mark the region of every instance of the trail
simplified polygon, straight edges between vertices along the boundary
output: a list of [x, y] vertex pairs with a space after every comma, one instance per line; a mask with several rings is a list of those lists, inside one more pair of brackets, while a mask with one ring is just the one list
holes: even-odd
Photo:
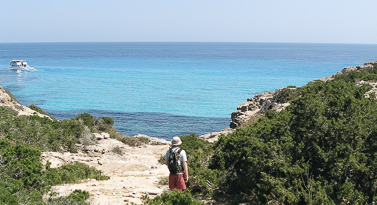
[[[102, 140], [96, 145], [92, 145], [91, 149], [86, 153], [82, 152], [76, 153], [64, 153], [48, 152], [42, 153], [42, 162], [50, 161], [52, 168], [60, 166], [67, 163], [76, 162], [81, 162], [102, 171], [104, 175], [109, 176], [110, 180], [100, 181], [93, 179], [84, 180], [80, 184], [67, 184], [52, 187], [51, 192], [57, 193], [56, 196], [66, 196], [76, 189], [87, 190], [90, 194], [89, 203], [97, 205], [124, 204], [129, 203], [142, 204], [142, 196], [147, 195], [153, 198], [169, 188], [167, 185], [158, 185], [161, 178], [167, 178], [169, 173], [168, 168], [164, 165], [157, 163], [161, 156], [165, 154], [169, 146], [167, 141], [155, 138], [153, 142], [159, 145], [145, 145], [137, 147], [132, 147], [125, 145], [121, 142], [114, 139], [106, 139]], [[120, 147], [121, 156], [111, 151], [115, 147]]]

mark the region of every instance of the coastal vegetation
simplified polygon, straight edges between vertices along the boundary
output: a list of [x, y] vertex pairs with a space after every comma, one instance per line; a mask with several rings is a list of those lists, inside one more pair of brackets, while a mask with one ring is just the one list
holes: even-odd
[[189, 167], [192, 179], [189, 186], [190, 192], [194, 195], [204, 195], [218, 201], [233, 204], [248, 202], [252, 204], [373, 204], [377, 202], [377, 124], [377, 104], [376, 97], [372, 92], [368, 98], [364, 95], [371, 87], [367, 85], [358, 83], [364, 81], [377, 82], [377, 67], [363, 69], [363, 70], [347, 72], [341, 75], [336, 75], [333, 80], [325, 82], [321, 81], [314, 81], [292, 92], [290, 88], [283, 100], [287, 100], [292, 104], [280, 112], [268, 111], [264, 117], [242, 129], [237, 129], [234, 133], [220, 137], [219, 141], [212, 145], [203, 146], [206, 142], [195, 142], [189, 137], [182, 137], [183, 145], [190, 144], [186, 148], [190, 157]]
[[[85, 199], [89, 198], [89, 193], [84, 191], [78, 190], [67, 197], [54, 197], [53, 192], [50, 199], [43, 201], [42, 196], [50, 191], [51, 186], [69, 183], [78, 183], [82, 180], [86, 179], [107, 180], [109, 177], [102, 175], [102, 172], [81, 163], [69, 164], [64, 165], [57, 169], [51, 169], [49, 161], [44, 167], [40, 161], [41, 152], [53, 151], [58, 152], [77, 152], [77, 148], [76, 144], [89, 145], [97, 143], [96, 139], [92, 133], [98, 133], [105, 132], [110, 133], [110, 137], [115, 138], [131, 146], [139, 146], [148, 142], [148, 138], [140, 137], [136, 138], [127, 136], [118, 132], [113, 126], [115, 122], [111, 117], [95, 117], [87, 113], [82, 113], [77, 115], [71, 119], [57, 120], [35, 105], [29, 105], [30, 109], [48, 116], [49, 117], [40, 117], [36, 115], [28, 116], [23, 115], [19, 116], [17, 111], [5, 106], [0, 106], [0, 190], [0, 204], [85, 204]], [[13, 101], [18, 102], [12, 94]], [[119, 152], [119, 150], [113, 150], [113, 152]], [[8, 90], [6, 94], [11, 94]]]
[[[41, 151], [28, 145], [24, 144], [15, 145], [7, 140], [0, 140], [0, 187], [2, 191], [0, 193], [0, 204], [46, 204], [43, 200], [43, 194], [47, 193], [53, 185], [68, 183], [77, 183], [82, 180], [90, 178], [100, 180], [105, 180], [109, 178], [107, 176], [103, 176], [101, 172], [81, 163], [63, 165], [60, 169], [51, 169], [48, 162], [44, 168], [40, 161]], [[49, 199], [48, 204], [85, 204], [84, 199], [88, 198], [88, 194], [89, 193], [77, 190], [66, 198]]]
[[[202, 203], [192, 198], [212, 200], [228, 204], [246, 203], [255, 204], [373, 204], [377, 202], [377, 120], [377, 101], [374, 92], [365, 94], [373, 88], [367, 82], [377, 82], [377, 66], [334, 75], [332, 80], [311, 82], [302, 87], [290, 86], [282, 90], [283, 94], [277, 100], [282, 103], [289, 102], [290, 106], [279, 112], [267, 111], [264, 116], [226, 136], [222, 135], [216, 143], [210, 143], [200, 139], [194, 134], [182, 136], [182, 147], [187, 152], [190, 178], [187, 191], [166, 193], [151, 199], [145, 199], [145, 204], [198, 204]], [[114, 138], [134, 146], [149, 142], [146, 138], [128, 137], [115, 131], [113, 119], [105, 117], [99, 118], [84, 112], [69, 120], [58, 120], [33, 116], [18, 116], [16, 112], [6, 107], [0, 107], [0, 189], [0, 203], [9, 204], [84, 204], [90, 194], [80, 190], [75, 191], [67, 198], [52, 198], [43, 202], [42, 197], [53, 185], [65, 183], [74, 183], [83, 179], [92, 178], [99, 180], [107, 179], [102, 173], [82, 164], [67, 164], [58, 169], [51, 169], [48, 162], [44, 167], [40, 161], [41, 151], [77, 151], [75, 144], [91, 144], [96, 142], [91, 133], [96, 132], [107, 132]], [[33, 105], [29, 107], [40, 112], [37, 106]], [[113, 149], [116, 154], [120, 149]]]
[[[3, 106], [0, 109], [0, 188], [2, 191], [0, 194], [0, 204], [85, 204], [84, 199], [88, 198], [89, 194], [80, 190], [76, 191], [67, 197], [51, 198], [45, 203], [41, 197], [48, 192], [51, 186], [60, 184], [71, 183], [77, 183], [85, 179], [105, 180], [109, 178], [103, 175], [100, 171], [83, 164], [77, 163], [64, 165], [57, 169], [51, 169], [49, 161], [44, 167], [40, 161], [41, 151], [78, 152], [75, 144], [94, 143], [96, 139], [92, 136], [91, 132], [102, 132], [117, 133], [113, 127], [114, 121], [109, 117], [96, 118], [87, 113], [80, 114], [69, 120], [56, 120], [51, 116], [42, 118], [38, 116], [18, 116], [18, 113], [10, 108]], [[43, 110], [34, 105], [28, 107], [40, 113], [47, 114]]]

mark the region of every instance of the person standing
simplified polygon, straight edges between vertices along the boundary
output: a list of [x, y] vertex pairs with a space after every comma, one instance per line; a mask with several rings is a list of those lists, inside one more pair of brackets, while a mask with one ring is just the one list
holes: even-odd
[[[179, 147], [182, 143], [181, 139], [178, 137], [173, 137], [172, 142], [171, 140], [172, 146], [172, 147], [167, 150], [165, 157], [165, 163], [168, 167], [170, 171], [169, 178], [169, 189], [185, 190], [186, 188], [186, 183], [188, 182], [189, 176], [188, 178], [188, 173], [187, 158], [185, 150], [184, 150]], [[178, 170], [174, 170], [175, 166], [177, 166]], [[175, 158], [176, 160], [173, 159]]]

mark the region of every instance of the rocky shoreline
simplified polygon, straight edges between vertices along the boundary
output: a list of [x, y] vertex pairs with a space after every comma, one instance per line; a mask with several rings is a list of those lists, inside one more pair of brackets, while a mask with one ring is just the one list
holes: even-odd
[[[256, 95], [252, 98], [248, 98], [247, 101], [237, 106], [237, 110], [231, 114], [231, 119], [230, 128], [233, 129], [246, 126], [251, 122], [253, 122], [264, 115], [266, 111], [270, 110], [274, 110], [279, 112], [289, 106], [289, 102], [285, 102], [280, 100], [288, 89], [293, 91], [297, 88], [292, 87], [292, 88], [282, 88], [275, 91], [263, 93]], [[346, 72], [358, 70], [368, 68], [377, 65], [377, 61], [372, 62], [368, 62], [358, 66], [354, 67], [346, 67], [336, 74], [318, 79], [319, 80], [324, 81], [333, 80], [335, 75], [338, 75]], [[376, 93], [377, 89], [376, 83], [372, 82], [358, 82], [361, 84], [368, 84], [373, 89], [366, 94], [367, 95], [372, 92]]]

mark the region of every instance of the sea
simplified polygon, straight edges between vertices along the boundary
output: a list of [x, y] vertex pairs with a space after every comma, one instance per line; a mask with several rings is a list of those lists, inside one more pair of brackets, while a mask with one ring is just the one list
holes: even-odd
[[[331, 75], [349, 66], [356, 66], [368, 62], [377, 60], [377, 45], [341, 44], [268, 43], [236, 43], [174, 42], [125, 42], [79, 43], [0, 43], [0, 85], [10, 91], [24, 105], [37, 105], [51, 115], [58, 119], [70, 119], [80, 113], [87, 112], [97, 117], [108, 116], [115, 120], [114, 128], [126, 135], [143, 134], [169, 140], [176, 136], [186, 135], [191, 133], [200, 135], [218, 131], [229, 127], [231, 113], [235, 111], [238, 105], [257, 94], [293, 85], [302, 86], [311, 81]], [[18, 73], [9, 69], [9, 62], [14, 59], [22, 59], [27, 61], [29, 65], [35, 66], [36, 71]]]

